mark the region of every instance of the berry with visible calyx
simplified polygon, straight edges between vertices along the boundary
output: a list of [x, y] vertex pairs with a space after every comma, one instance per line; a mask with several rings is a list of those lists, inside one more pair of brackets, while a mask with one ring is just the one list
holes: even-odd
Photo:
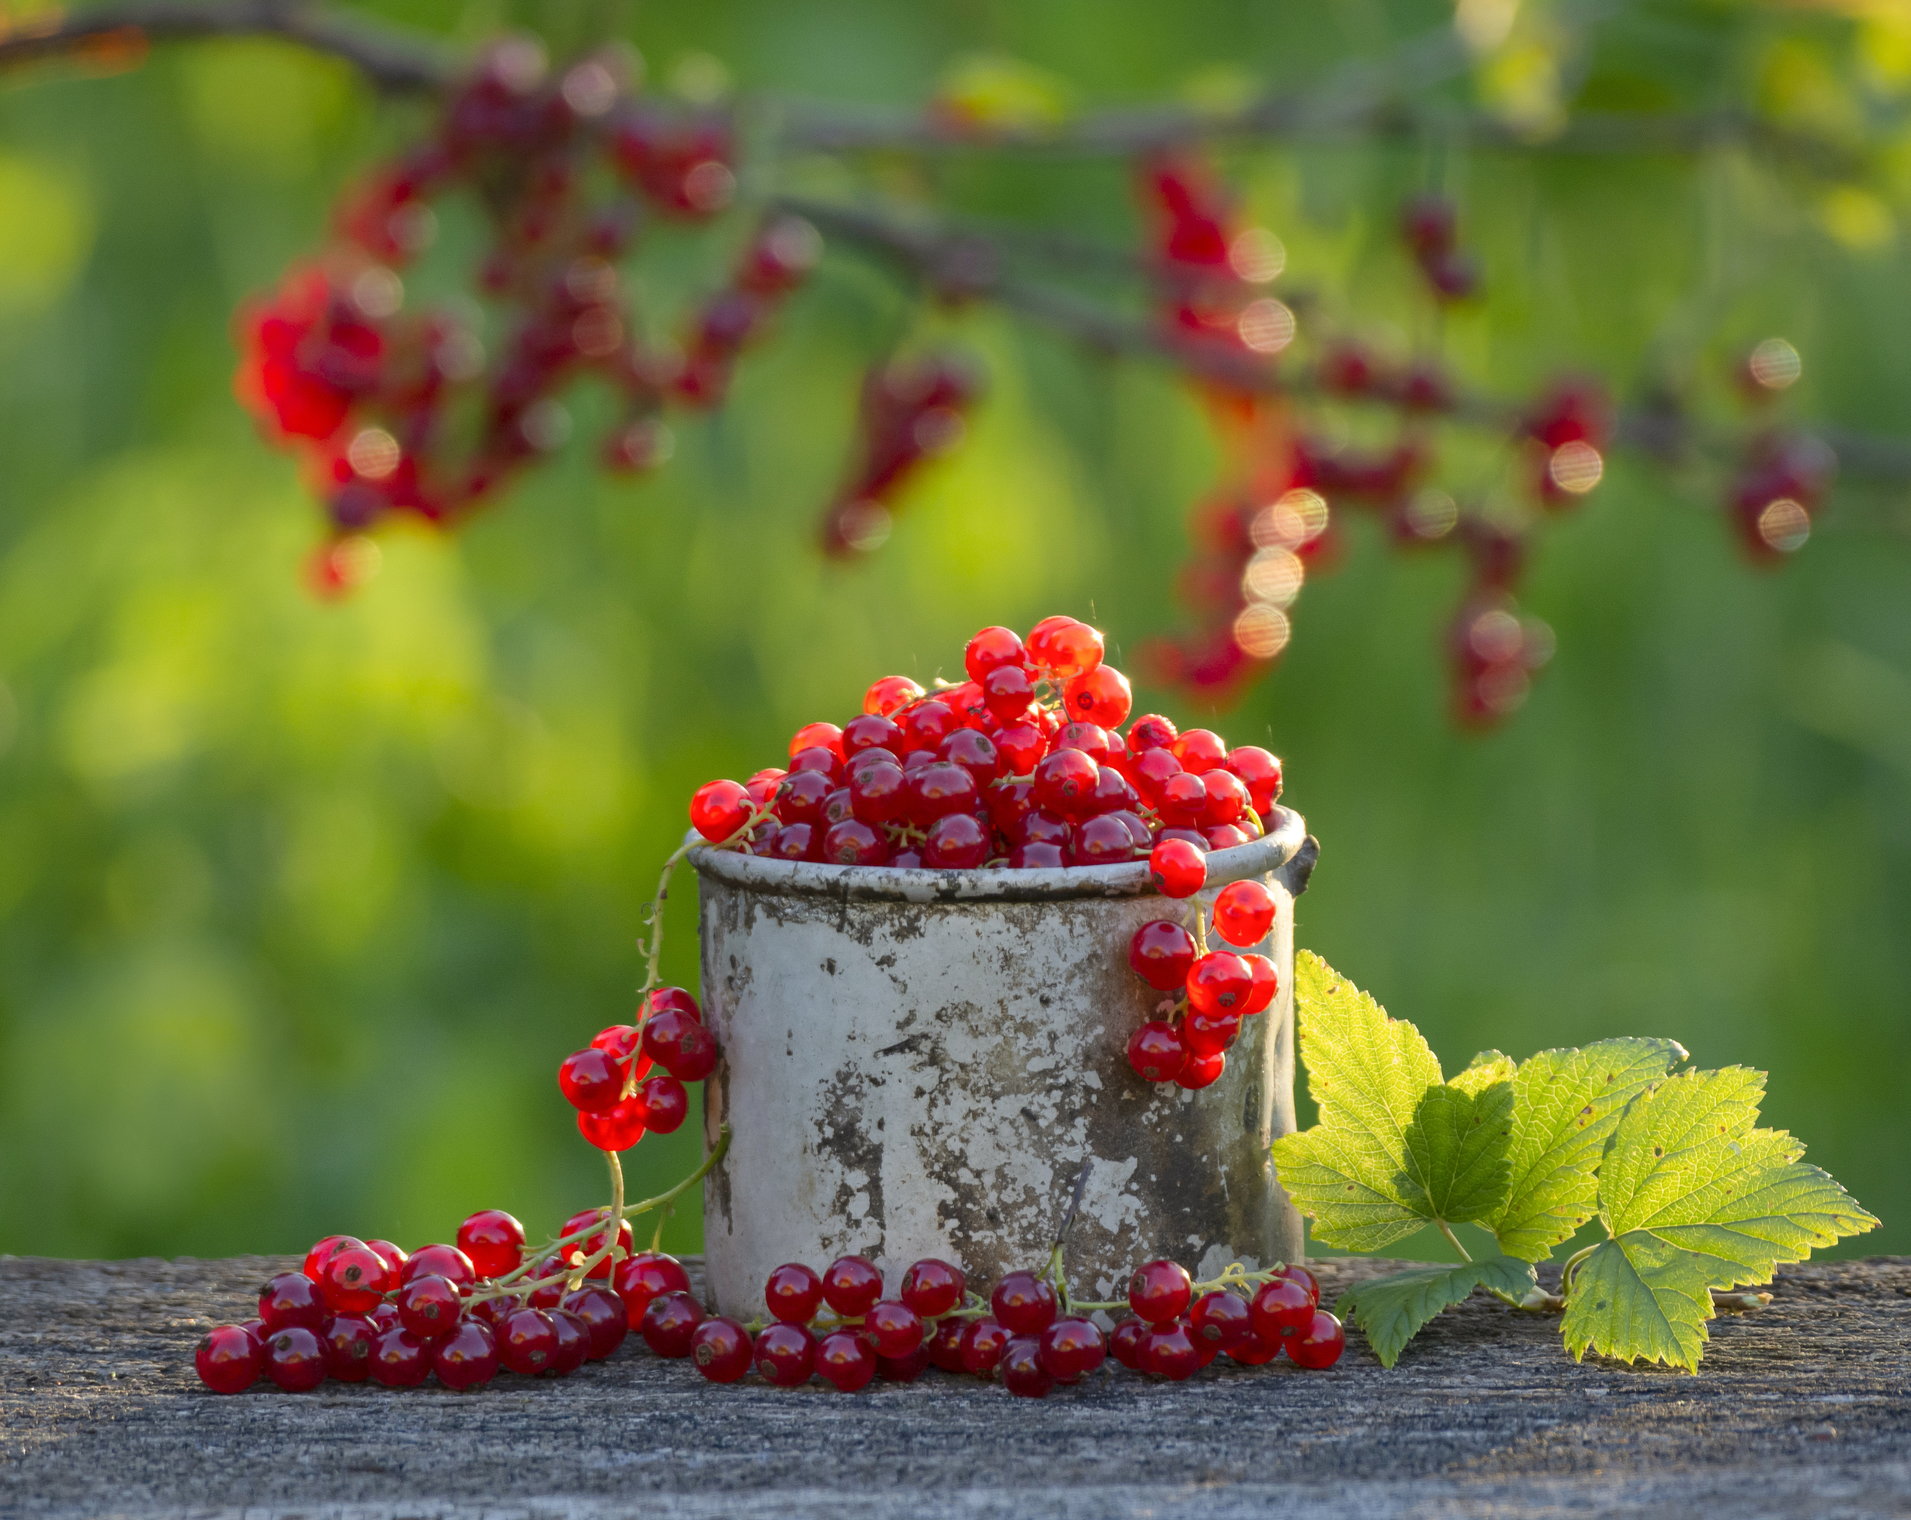
[[566, 1294], [558, 1306], [575, 1316], [585, 1325], [590, 1337], [588, 1360], [601, 1360], [612, 1354], [625, 1341], [629, 1328], [627, 1310], [621, 1298], [607, 1288], [586, 1286]]
[[1249, 1015], [1261, 1012], [1271, 1005], [1279, 990], [1278, 972], [1270, 958], [1256, 954], [1245, 954], [1241, 958], [1250, 970], [1251, 989], [1243, 1011]]
[[817, 1344], [815, 1355], [815, 1372], [841, 1392], [854, 1392], [866, 1387], [877, 1375], [877, 1356], [862, 1335], [852, 1330], [838, 1330], [823, 1336]]
[[1040, 1334], [1038, 1354], [1043, 1367], [1059, 1382], [1072, 1383], [1094, 1372], [1102, 1365], [1107, 1353], [1107, 1341], [1099, 1327], [1085, 1319], [1070, 1317], [1056, 1320]]
[[1163, 1323], [1174, 1320], [1186, 1310], [1192, 1298], [1192, 1280], [1186, 1269], [1171, 1260], [1150, 1261], [1138, 1268], [1131, 1277], [1127, 1293], [1129, 1305], [1136, 1316], [1151, 1323]]
[[1185, 1321], [1177, 1318], [1154, 1324], [1142, 1340], [1137, 1359], [1139, 1370], [1174, 1381], [1190, 1378], [1204, 1364], [1203, 1353]]
[[[1233, 1011], [1213, 1011], [1191, 1007], [1182, 1022], [1180, 1033], [1191, 1060], [1200, 1060], [1225, 1051], [1240, 1033], [1243, 1015]], [[1185, 1061], [1181, 1069], [1186, 1070]]]
[[262, 1369], [266, 1377], [282, 1391], [295, 1393], [309, 1391], [324, 1382], [327, 1376], [326, 1354], [322, 1341], [314, 1330], [302, 1324], [286, 1324], [268, 1331], [263, 1348]]
[[693, 828], [709, 843], [723, 843], [738, 833], [748, 821], [753, 811], [751, 800], [743, 786], [732, 780], [713, 780], [699, 787], [693, 795], [689, 811]]
[[881, 1296], [883, 1283], [880, 1271], [866, 1258], [850, 1255], [838, 1259], [830, 1264], [821, 1275], [823, 1299], [835, 1313], [846, 1318], [857, 1318], [867, 1314]]
[[451, 1334], [461, 1319], [463, 1296], [458, 1286], [445, 1278], [429, 1274], [412, 1278], [399, 1290], [396, 1301], [400, 1321], [403, 1327], [421, 1339], [432, 1340]]
[[1192, 1052], [1175, 1078], [1176, 1084], [1187, 1090], [1201, 1090], [1213, 1084], [1225, 1072], [1226, 1056], [1224, 1051], [1217, 1050], [1206, 1054], [1196, 1054]]
[[714, 1383], [733, 1383], [746, 1375], [753, 1363], [754, 1353], [750, 1335], [741, 1323], [728, 1317], [714, 1317], [701, 1321], [692, 1335], [691, 1358], [702, 1377]]
[[513, 1216], [501, 1210], [487, 1209], [470, 1215], [461, 1223], [457, 1235], [457, 1247], [464, 1252], [478, 1275], [485, 1278], [495, 1278], [515, 1270], [522, 1264], [525, 1236], [522, 1224]]
[[766, 1381], [776, 1386], [793, 1387], [807, 1382], [815, 1369], [816, 1340], [806, 1326], [780, 1322], [768, 1327], [757, 1335], [754, 1345], [754, 1358], [757, 1369]]
[[912, 1355], [921, 1347], [925, 1332], [922, 1317], [905, 1303], [895, 1300], [881, 1300], [871, 1306], [864, 1319], [863, 1333], [872, 1348], [879, 1356], [895, 1358]]
[[966, 1279], [962, 1270], [935, 1257], [917, 1260], [905, 1273], [898, 1294], [901, 1301], [926, 1321], [946, 1314], [961, 1303], [966, 1287]]
[[1194, 1301], [1188, 1313], [1188, 1320], [1193, 1334], [1214, 1343], [1223, 1350], [1256, 1333], [1247, 1302], [1231, 1292], [1217, 1290], [1203, 1295]]
[[983, 1317], [971, 1322], [963, 1336], [961, 1355], [963, 1369], [971, 1375], [986, 1379], [994, 1377], [1011, 1332], [993, 1318]]
[[1306, 1331], [1316, 1310], [1315, 1300], [1304, 1285], [1287, 1278], [1275, 1278], [1261, 1285], [1254, 1294], [1249, 1305], [1253, 1327], [1263, 1339], [1274, 1341]]
[[352, 1237], [341, 1235], [332, 1235], [323, 1238], [312, 1246], [305, 1257], [302, 1269], [304, 1275], [316, 1282], [320, 1276], [325, 1259], [338, 1247], [346, 1243], [363, 1244]]
[[505, 1319], [496, 1336], [496, 1342], [503, 1365], [513, 1372], [527, 1376], [541, 1375], [548, 1371], [556, 1359], [558, 1344], [556, 1328], [548, 1312], [540, 1308], [524, 1307], [513, 1312]]
[[467, 1319], [448, 1337], [435, 1343], [432, 1354], [433, 1370], [441, 1384], [458, 1392], [488, 1383], [495, 1377], [500, 1365], [499, 1353], [493, 1333], [487, 1325]]
[[1271, 930], [1277, 911], [1277, 899], [1265, 885], [1252, 879], [1229, 883], [1217, 895], [1212, 908], [1214, 927], [1222, 939], [1235, 946], [1250, 947], [1261, 942]]
[[1132, 693], [1129, 681], [1121, 672], [1104, 663], [1069, 680], [1064, 684], [1063, 705], [1072, 720], [1094, 723], [1112, 730], [1126, 720], [1132, 707]]
[[424, 1246], [408, 1259], [400, 1274], [401, 1285], [422, 1276], [433, 1275], [445, 1278], [467, 1293], [476, 1283], [477, 1273], [469, 1257], [457, 1247], [441, 1244]]
[[253, 1385], [264, 1370], [264, 1350], [257, 1336], [245, 1326], [229, 1325], [217, 1327], [202, 1338], [195, 1352], [195, 1369], [202, 1383], [216, 1394], [236, 1394]]
[[1189, 971], [1186, 983], [1187, 997], [1191, 1007], [1210, 1012], [1242, 1014], [1253, 990], [1253, 973], [1242, 957], [1227, 951], [1215, 951], [1196, 958]]
[[1042, 1363], [1040, 1338], [1032, 1334], [1013, 1335], [1003, 1348], [998, 1364], [998, 1371], [1004, 1388], [1012, 1395], [1033, 1398], [1045, 1397], [1053, 1388], [1057, 1379]]
[[1152, 1020], [1140, 1026], [1129, 1040], [1127, 1054], [1131, 1067], [1145, 1080], [1158, 1083], [1176, 1080], [1188, 1060], [1188, 1052], [1181, 1032], [1173, 1025], [1161, 1020]]
[[395, 1279], [383, 1258], [366, 1246], [357, 1244], [336, 1250], [325, 1260], [318, 1286], [327, 1307], [333, 1314], [362, 1314], [375, 1307], [394, 1284]]
[[1295, 1283], [1305, 1290], [1316, 1307], [1318, 1307], [1320, 1298], [1320, 1289], [1318, 1281], [1306, 1268], [1296, 1265], [1284, 1265], [1274, 1270], [1274, 1280], [1285, 1280]]
[[990, 1307], [995, 1319], [1013, 1335], [1037, 1335], [1055, 1320], [1059, 1306], [1054, 1288], [1044, 1279], [1029, 1271], [1017, 1271], [1005, 1275], [997, 1284], [991, 1296]]
[[1190, 932], [1180, 925], [1166, 920], [1153, 920], [1139, 926], [1131, 939], [1129, 949], [1129, 965], [1144, 982], [1160, 991], [1176, 991], [1184, 986], [1197, 954], [1196, 942]]
[[766, 1280], [764, 1298], [773, 1319], [789, 1323], [806, 1324], [815, 1317], [823, 1298], [823, 1282], [811, 1268], [799, 1263], [788, 1263], [773, 1269]]
[[1170, 898], [1186, 898], [1199, 891], [1206, 881], [1206, 862], [1204, 853], [1193, 845], [1179, 839], [1163, 839], [1153, 847], [1149, 860], [1150, 876], [1157, 891]]
[[662, 1294], [689, 1291], [690, 1283], [687, 1272], [677, 1259], [665, 1253], [641, 1252], [618, 1263], [612, 1274], [612, 1288], [625, 1303], [630, 1329], [640, 1329], [643, 1314], [653, 1299]]
[[666, 1009], [650, 1017], [644, 1027], [643, 1046], [645, 1054], [681, 1081], [699, 1081], [714, 1068], [717, 1056], [715, 1041], [701, 1023], [678, 1010]]
[[1341, 1321], [1329, 1311], [1315, 1310], [1306, 1328], [1286, 1338], [1282, 1343], [1287, 1355], [1296, 1365], [1313, 1370], [1320, 1370], [1334, 1365], [1344, 1351], [1345, 1337]]
[[638, 1328], [645, 1342], [656, 1355], [668, 1358], [682, 1358], [691, 1354], [694, 1331], [703, 1318], [702, 1309], [689, 1293], [680, 1291], [658, 1295], [648, 1304]]
[[294, 1326], [315, 1330], [321, 1327], [329, 1311], [318, 1284], [301, 1272], [276, 1274], [261, 1289], [258, 1301], [259, 1316], [267, 1333]]

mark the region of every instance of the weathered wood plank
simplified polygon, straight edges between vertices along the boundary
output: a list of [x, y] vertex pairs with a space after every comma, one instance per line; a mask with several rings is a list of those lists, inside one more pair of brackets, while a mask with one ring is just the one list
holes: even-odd
[[[962, 1517], [1259, 1516], [1288, 1511], [1356, 1516], [1585, 1514], [1911, 1516], [1911, 1258], [1818, 1264], [1785, 1273], [1769, 1310], [1719, 1321], [1702, 1376], [1574, 1364], [1560, 1351], [1554, 1322], [1477, 1298], [1429, 1330], [1388, 1373], [1357, 1342], [1331, 1373], [1216, 1368], [1179, 1388], [1116, 1375], [1035, 1403], [941, 1375], [847, 1399], [825, 1389], [709, 1388], [685, 1364], [659, 1363], [636, 1345], [560, 1384], [505, 1378], [474, 1394], [332, 1385], [302, 1397], [257, 1390], [232, 1399], [204, 1395], [191, 1372], [191, 1349], [206, 1325], [239, 1316], [276, 1259], [100, 1263], [0, 1257], [0, 1515], [302, 1515], [350, 1520], [661, 1515], [730, 1520]], [[1381, 1265], [1328, 1263], [1320, 1270], [1331, 1287]]]

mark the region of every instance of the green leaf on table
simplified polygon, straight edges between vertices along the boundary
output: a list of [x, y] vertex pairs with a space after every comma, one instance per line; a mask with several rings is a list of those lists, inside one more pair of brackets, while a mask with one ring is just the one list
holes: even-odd
[[1456, 1083], [1432, 1087], [1423, 1095], [1404, 1137], [1412, 1181], [1417, 1185], [1425, 1217], [1451, 1223], [1477, 1220], [1497, 1210], [1506, 1199], [1509, 1182], [1508, 1156], [1514, 1101], [1514, 1085], [1503, 1077], [1471, 1092]]
[[1822, 1169], [1802, 1163], [1803, 1146], [1786, 1132], [1755, 1128], [1764, 1074], [1733, 1067], [1671, 1076], [1637, 1095], [1614, 1127], [1599, 1170], [1598, 1207], [1609, 1236], [1581, 1259], [1568, 1287], [1562, 1334], [1575, 1359], [1589, 1351], [1627, 1361], [1650, 1360], [1696, 1370], [1707, 1337], [1706, 1322], [1713, 1314], [1711, 1292], [1769, 1282], [1779, 1265], [1805, 1260], [1811, 1250], [1873, 1228], [1879, 1223]]
[[1358, 1327], [1384, 1367], [1392, 1368], [1407, 1342], [1444, 1309], [1465, 1300], [1480, 1285], [1518, 1297], [1535, 1286], [1532, 1265], [1501, 1255], [1470, 1262], [1416, 1268], [1363, 1282], [1342, 1295], [1335, 1310]]
[[1422, 1227], [1428, 1220], [1425, 1190], [1410, 1169], [1407, 1133], [1425, 1096], [1442, 1081], [1438, 1060], [1413, 1024], [1389, 1018], [1376, 1002], [1310, 952], [1296, 957], [1295, 980], [1299, 1049], [1320, 1118], [1313, 1128], [1276, 1140], [1273, 1152], [1281, 1183], [1298, 1208], [1313, 1218], [1315, 1238], [1329, 1245], [1374, 1252]]
[[1579, 1048], [1542, 1051], [1520, 1065], [1513, 1077], [1514, 1105], [1512, 1139], [1509, 1152], [1510, 1188], [1503, 1205], [1480, 1221], [1493, 1230], [1504, 1253], [1530, 1260], [1543, 1260], [1590, 1218], [1598, 1205], [1596, 1170], [1609, 1137], [1632, 1098], [1687, 1058], [1684, 1049], [1672, 1040], [1617, 1037]]
[[1467, 1067], [1453, 1078], [1450, 1085], [1467, 1092], [1476, 1092], [1496, 1082], [1514, 1078], [1517, 1063], [1498, 1050], [1487, 1050], [1476, 1054]]

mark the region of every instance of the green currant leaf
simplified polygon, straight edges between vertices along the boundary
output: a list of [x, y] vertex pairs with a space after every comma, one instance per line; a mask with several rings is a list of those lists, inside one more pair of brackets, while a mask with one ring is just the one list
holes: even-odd
[[1496, 1050], [1487, 1050], [1476, 1054], [1468, 1067], [1454, 1077], [1449, 1085], [1473, 1094], [1493, 1083], [1514, 1078], [1517, 1064], [1511, 1058]]
[[1425, 1093], [1404, 1136], [1411, 1175], [1427, 1218], [1456, 1222], [1477, 1220], [1497, 1210], [1506, 1199], [1510, 1178], [1508, 1160], [1514, 1101], [1514, 1085], [1503, 1078], [1470, 1092], [1455, 1083], [1433, 1087]]
[[1335, 1310], [1360, 1328], [1383, 1367], [1393, 1367], [1406, 1343], [1442, 1310], [1469, 1297], [1476, 1287], [1483, 1286], [1519, 1297], [1534, 1286], [1534, 1268], [1528, 1263], [1500, 1255], [1471, 1262], [1417, 1268], [1364, 1282], [1342, 1295]]
[[1592, 1216], [1598, 1201], [1597, 1169], [1601, 1154], [1627, 1105], [1639, 1092], [1687, 1058], [1685, 1050], [1674, 1041], [1618, 1037], [1579, 1048], [1542, 1051], [1521, 1064], [1514, 1076], [1513, 1134], [1509, 1151], [1510, 1189], [1502, 1207], [1480, 1221], [1493, 1230], [1504, 1253], [1525, 1259], [1543, 1260]]
[[1295, 984], [1300, 1054], [1321, 1121], [1311, 1129], [1279, 1139], [1272, 1149], [1281, 1183], [1297, 1206], [1315, 1220], [1314, 1236], [1325, 1243], [1355, 1250], [1376, 1251], [1421, 1227], [1428, 1220], [1426, 1193], [1409, 1164], [1407, 1131], [1428, 1091], [1441, 1083], [1440, 1063], [1411, 1023], [1390, 1019], [1375, 1001], [1310, 952], [1296, 957]]
[[1804, 1149], [1789, 1133], [1755, 1128], [1764, 1074], [1734, 1067], [1671, 1076], [1636, 1096], [1615, 1127], [1599, 1172], [1598, 1204], [1610, 1236], [1581, 1261], [1568, 1289], [1562, 1335], [1576, 1359], [1588, 1351], [1629, 1361], [1646, 1359], [1697, 1370], [1712, 1310], [1711, 1291], [1768, 1283], [1779, 1265], [1804, 1260], [1812, 1249], [1873, 1228], [1879, 1223], [1824, 1171], [1800, 1161]]

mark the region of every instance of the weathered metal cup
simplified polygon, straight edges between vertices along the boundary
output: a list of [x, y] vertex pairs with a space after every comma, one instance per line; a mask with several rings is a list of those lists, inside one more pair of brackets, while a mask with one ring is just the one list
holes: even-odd
[[924, 1255], [954, 1260], [980, 1282], [1044, 1264], [1086, 1166], [1087, 1176], [1065, 1250], [1070, 1283], [1080, 1295], [1115, 1295], [1138, 1262], [1169, 1256], [1207, 1275], [1227, 1263], [1301, 1259], [1301, 1221], [1278, 1184], [1267, 1147], [1293, 1128], [1292, 900], [1304, 888], [1317, 851], [1299, 815], [1282, 810], [1267, 838], [1211, 854], [1204, 906], [1222, 885], [1251, 876], [1269, 883], [1281, 905], [1267, 945], [1281, 982], [1274, 1004], [1246, 1021], [1219, 1080], [1199, 1092], [1140, 1080], [1126, 1061], [1126, 1042], [1162, 999], [1128, 968], [1127, 945], [1139, 924], [1188, 910], [1153, 893], [1145, 863], [1055, 871], [874, 869], [790, 862], [698, 847], [688, 857], [700, 876], [703, 1001], [723, 1055], [706, 1086], [706, 1138], [731, 1125], [730, 1151], [704, 1182], [708, 1287], [722, 1313], [760, 1315], [766, 1274], [785, 1261], [821, 1266], [847, 1252], [869, 1256], [891, 1276]]

